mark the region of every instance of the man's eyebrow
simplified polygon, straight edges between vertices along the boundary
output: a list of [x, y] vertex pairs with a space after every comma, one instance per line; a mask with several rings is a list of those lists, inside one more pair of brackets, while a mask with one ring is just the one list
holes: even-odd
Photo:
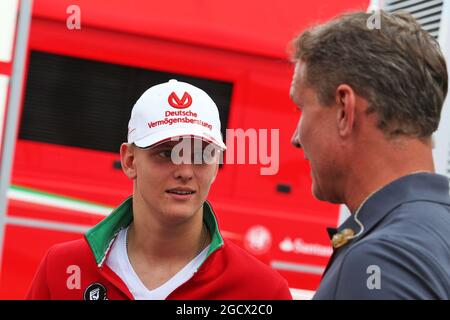
[[177, 142], [167, 142], [162, 144], [161, 144], [154, 147], [154, 149], [158, 149], [157, 150], [161, 149], [172, 148], [179, 143]]

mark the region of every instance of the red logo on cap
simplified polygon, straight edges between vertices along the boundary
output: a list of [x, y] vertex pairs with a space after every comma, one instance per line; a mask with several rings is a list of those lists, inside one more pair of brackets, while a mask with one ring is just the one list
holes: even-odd
[[189, 107], [192, 103], [192, 98], [186, 91], [184, 94], [182, 98], [180, 100], [179, 98], [174, 91], [169, 95], [168, 100], [169, 104], [173, 107], [177, 109], [184, 109]]

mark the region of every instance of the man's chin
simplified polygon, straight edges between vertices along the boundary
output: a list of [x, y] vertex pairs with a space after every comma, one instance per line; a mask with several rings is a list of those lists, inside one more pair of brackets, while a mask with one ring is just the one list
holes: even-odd
[[314, 187], [314, 185], [313, 184], [312, 193], [313, 195], [317, 200], [331, 203], [336, 204], [342, 204], [342, 200], [341, 202], [337, 197], [332, 195], [333, 194], [327, 194], [320, 190]]
[[320, 191], [314, 183], [313, 181], [311, 188], [311, 192], [315, 199], [316, 198], [318, 200], [323, 201], [321, 192]]
[[320, 201], [329, 201], [329, 200], [326, 196], [323, 191], [319, 189], [317, 185], [313, 182], [312, 187], [312, 193], [315, 198]]
[[167, 205], [164, 211], [166, 216], [171, 218], [169, 219], [179, 220], [183, 220], [188, 219], [195, 215], [199, 208], [191, 203], [172, 203], [168, 205]]
[[313, 191], [312, 193], [315, 199], [319, 200], [320, 201], [327, 201], [325, 197], [323, 197], [323, 195], [321, 193]]

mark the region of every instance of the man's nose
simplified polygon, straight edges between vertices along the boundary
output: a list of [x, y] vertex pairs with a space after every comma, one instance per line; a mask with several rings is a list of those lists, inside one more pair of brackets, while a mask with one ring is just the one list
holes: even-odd
[[194, 164], [188, 164], [183, 163], [181, 164], [176, 165], [176, 170], [174, 171], [174, 175], [175, 179], [184, 181], [188, 181], [192, 179], [194, 173], [193, 172], [193, 168]]
[[302, 146], [300, 142], [300, 138], [298, 132], [298, 128], [297, 126], [291, 138], [291, 143], [294, 147], [298, 148], [302, 148]]

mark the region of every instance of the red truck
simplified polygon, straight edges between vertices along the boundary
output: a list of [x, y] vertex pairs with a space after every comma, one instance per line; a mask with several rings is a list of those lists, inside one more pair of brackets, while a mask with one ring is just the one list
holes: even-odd
[[[311, 194], [310, 168], [302, 153], [290, 146], [290, 138], [299, 116], [288, 96], [293, 66], [289, 60], [289, 41], [302, 30], [313, 24], [353, 9], [366, 10], [370, 3], [362, 0], [332, 1], [146, 1], [78, 0], [75, 6], [68, 0], [34, 0], [25, 67], [21, 107], [6, 213], [2, 212], [2, 229], [0, 299], [22, 299], [26, 293], [39, 262], [48, 248], [56, 243], [79, 238], [132, 192], [132, 184], [121, 171], [118, 152], [120, 143], [126, 140], [127, 124], [133, 103], [149, 87], [173, 78], [191, 83], [204, 89], [218, 104], [223, 128], [240, 130], [246, 142], [246, 160], [243, 164], [224, 162], [208, 197], [216, 211], [223, 234], [278, 271], [287, 279], [296, 298], [306, 297], [314, 291], [332, 251], [325, 227], [338, 224], [340, 207], [315, 200]], [[254, 145], [269, 141], [266, 159], [260, 155], [250, 162], [249, 152]], [[8, 75], [11, 71], [11, 63], [0, 62], [0, 73]], [[271, 167], [276, 174], [261, 174], [262, 169]], [[255, 137], [251, 132], [266, 133]], [[277, 143], [270, 143], [275, 134]], [[229, 145], [237, 142], [226, 139]]]

